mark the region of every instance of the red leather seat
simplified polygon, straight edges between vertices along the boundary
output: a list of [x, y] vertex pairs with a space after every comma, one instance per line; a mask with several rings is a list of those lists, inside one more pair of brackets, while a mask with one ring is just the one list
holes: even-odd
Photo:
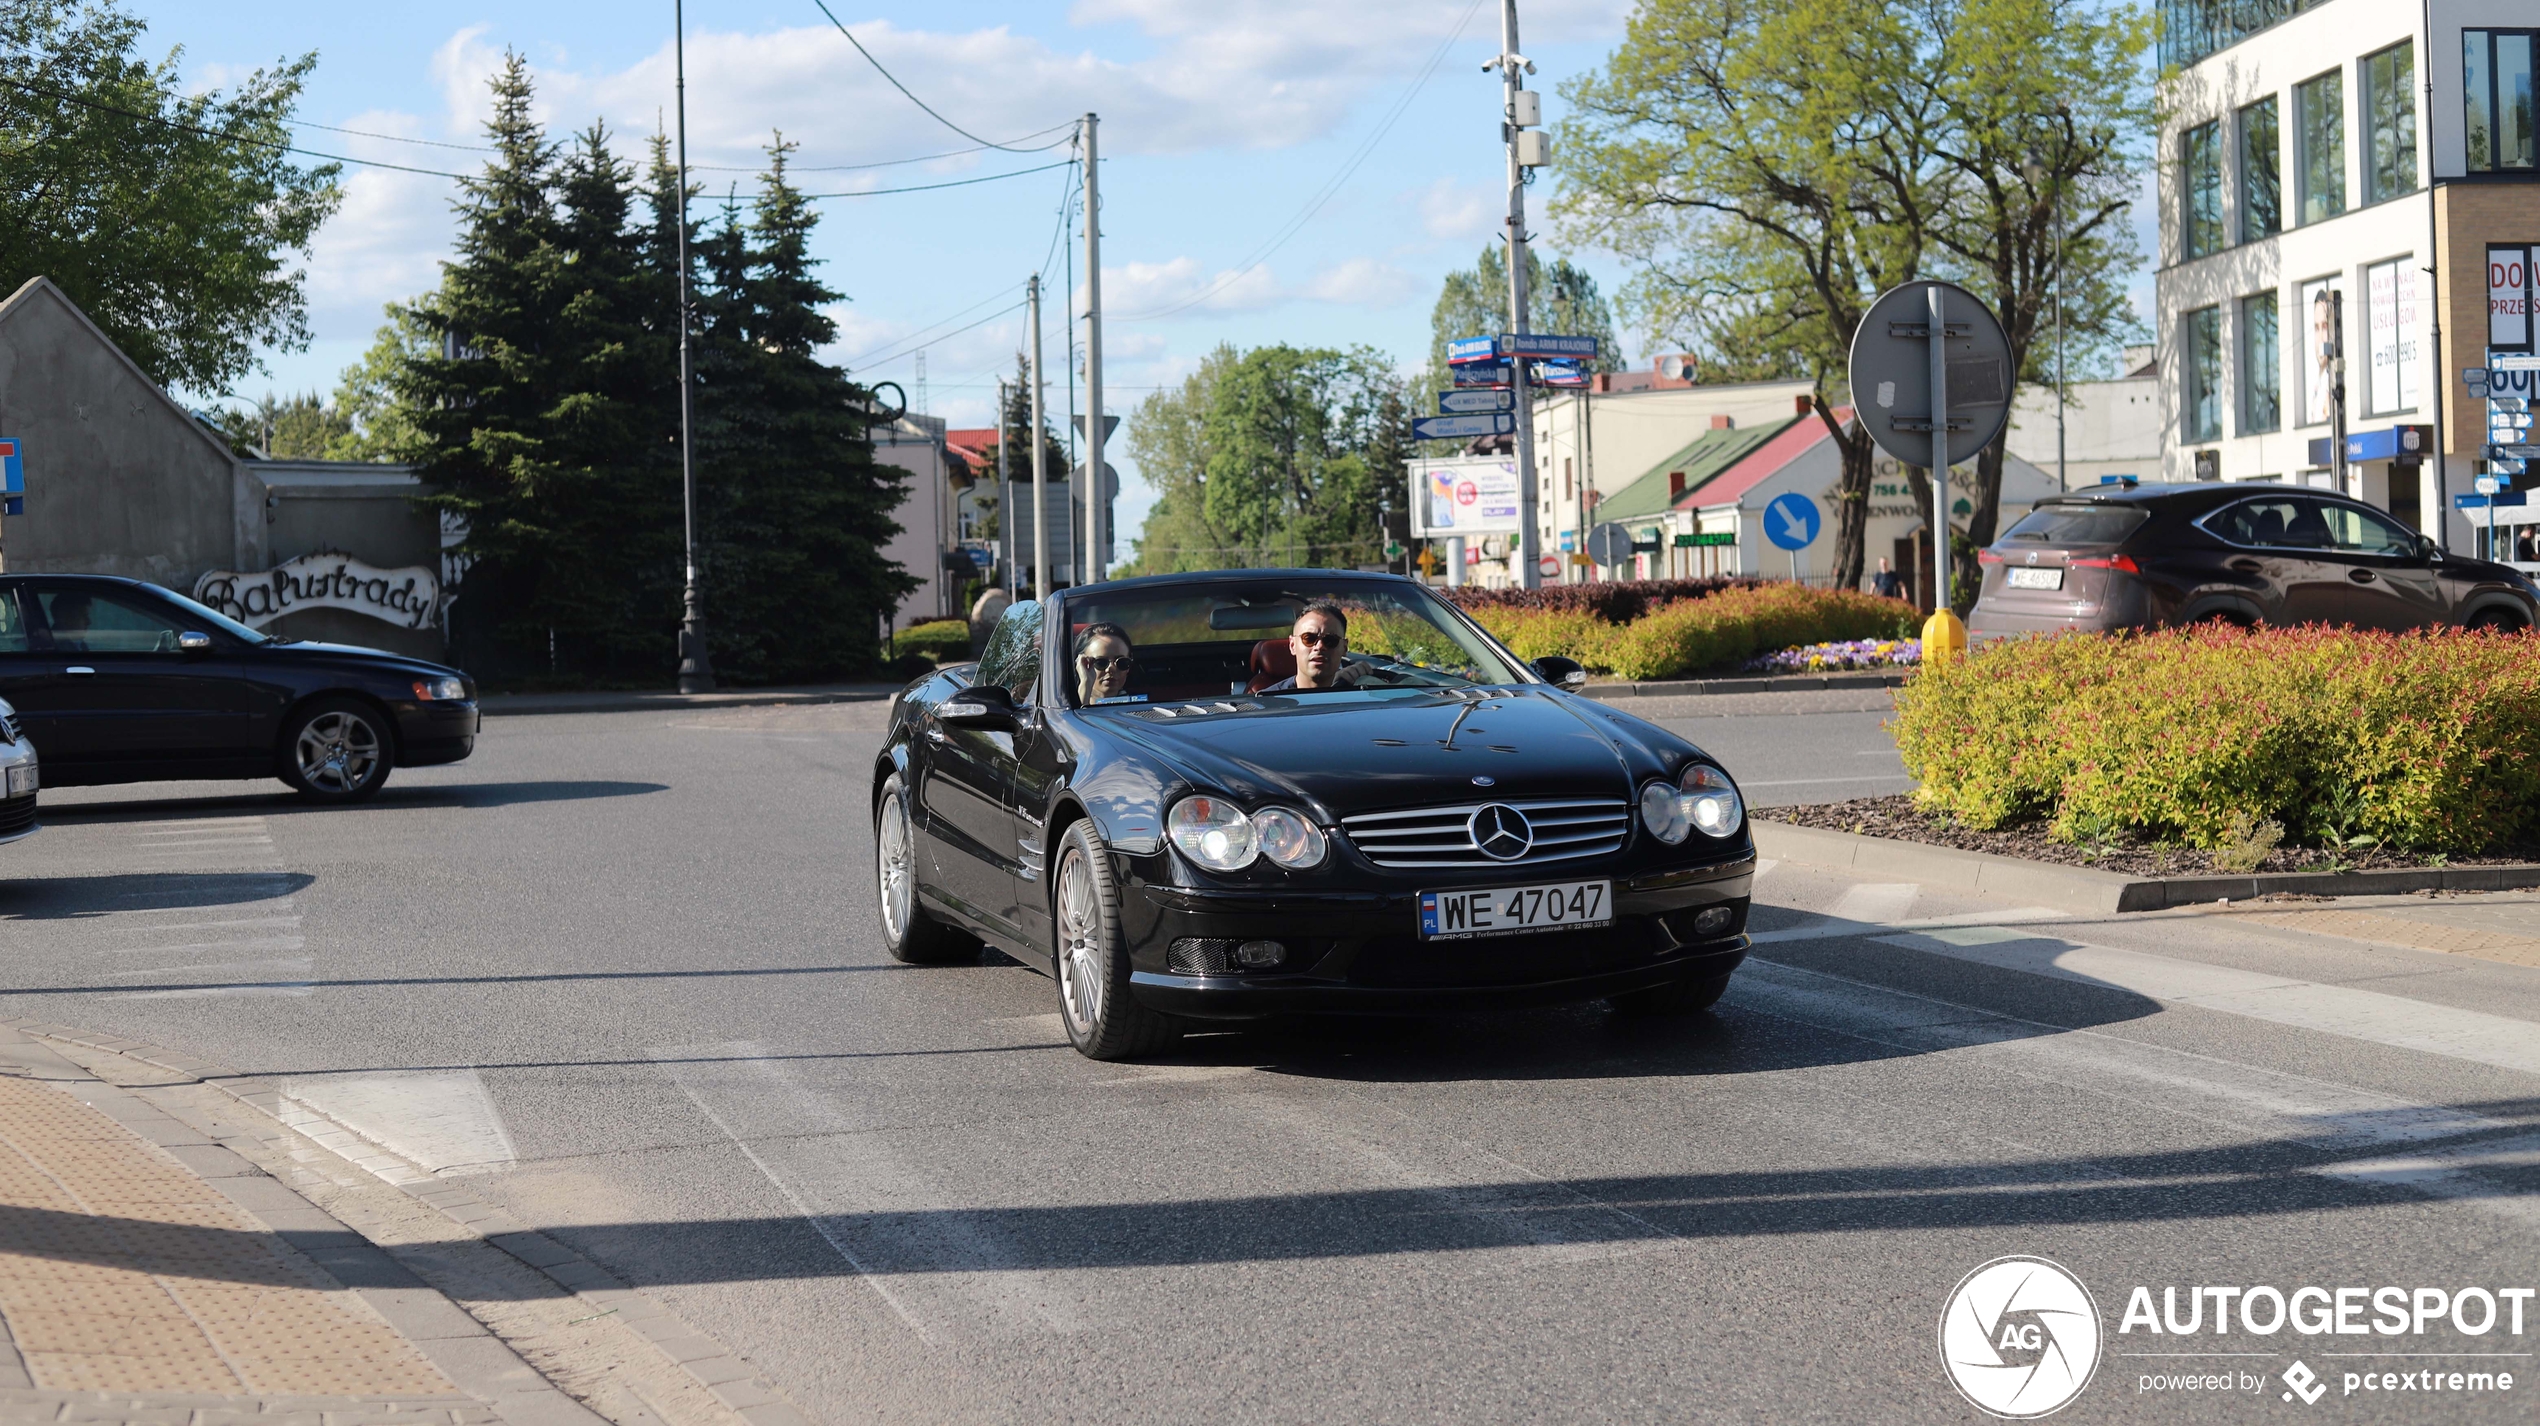
[[1286, 637], [1261, 640], [1254, 645], [1249, 657], [1250, 676], [1247, 683], [1248, 692], [1258, 693], [1271, 685], [1293, 677], [1296, 671], [1293, 649]]

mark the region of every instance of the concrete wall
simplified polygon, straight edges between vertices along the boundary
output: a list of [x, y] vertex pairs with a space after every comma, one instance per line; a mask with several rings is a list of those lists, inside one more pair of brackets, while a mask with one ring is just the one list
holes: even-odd
[[[242, 475], [265, 520], [269, 568], [312, 553], [341, 553], [387, 569], [418, 567], [440, 574], [442, 541], [438, 513], [415, 502], [425, 489], [415, 475], [404, 467], [338, 462], [243, 462]], [[350, 610], [310, 609], [284, 615], [265, 627], [270, 632], [287, 637], [376, 648], [437, 660], [446, 658], [444, 633], [437, 626], [411, 630]]]
[[922, 583], [904, 598], [891, 620], [895, 629], [956, 615], [952, 605], [961, 588], [947, 579], [942, 554], [952, 543], [948, 466], [944, 449], [946, 423], [940, 418], [906, 415], [891, 425], [874, 427], [872, 434], [875, 461], [905, 470], [907, 498], [890, 516], [902, 527], [885, 548], [884, 555]]
[[205, 569], [263, 569], [262, 518], [245, 498], [235, 459], [222, 441], [183, 410], [136, 367], [49, 281], [36, 277], [0, 305], [0, 434], [19, 438], [27, 483], [24, 515], [0, 522], [9, 572], [91, 572], [138, 578], [186, 591]]

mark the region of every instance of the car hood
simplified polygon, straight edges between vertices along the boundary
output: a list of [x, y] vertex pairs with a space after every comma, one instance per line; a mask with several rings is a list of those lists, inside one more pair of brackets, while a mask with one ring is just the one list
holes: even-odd
[[408, 655], [370, 647], [294, 640], [261, 646], [260, 652], [267, 657], [298, 658], [357, 662], [373, 668], [428, 677], [464, 676], [459, 670]]
[[1664, 760], [1616, 721], [1574, 706], [1569, 696], [1532, 686], [1509, 689], [1394, 689], [1291, 697], [1251, 695], [1088, 710], [1114, 734], [1149, 751], [1196, 786], [1215, 789], [1250, 805], [1289, 800], [1328, 820], [1374, 811], [1475, 801], [1630, 796], [1639, 776], [1660, 774]]

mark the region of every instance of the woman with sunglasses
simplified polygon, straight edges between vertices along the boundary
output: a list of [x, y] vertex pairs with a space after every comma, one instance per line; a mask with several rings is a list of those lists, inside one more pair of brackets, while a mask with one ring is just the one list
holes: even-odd
[[1113, 623], [1099, 622], [1086, 625], [1076, 637], [1074, 653], [1080, 704], [1087, 705], [1124, 696], [1136, 666], [1131, 642], [1125, 630]]

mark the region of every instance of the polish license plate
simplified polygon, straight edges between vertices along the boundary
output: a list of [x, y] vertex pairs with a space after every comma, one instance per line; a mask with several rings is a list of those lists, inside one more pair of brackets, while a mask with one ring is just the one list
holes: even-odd
[[2006, 582], [2008, 587], [2018, 589], [2061, 590], [2064, 570], [2058, 567], [2012, 567], [2007, 572]]
[[1611, 882], [1603, 880], [1506, 888], [1478, 888], [1421, 893], [1420, 922], [1422, 939], [1458, 939], [1607, 925], [1613, 921]]
[[33, 793], [38, 790], [38, 767], [32, 763], [7, 768], [6, 795], [13, 798]]

